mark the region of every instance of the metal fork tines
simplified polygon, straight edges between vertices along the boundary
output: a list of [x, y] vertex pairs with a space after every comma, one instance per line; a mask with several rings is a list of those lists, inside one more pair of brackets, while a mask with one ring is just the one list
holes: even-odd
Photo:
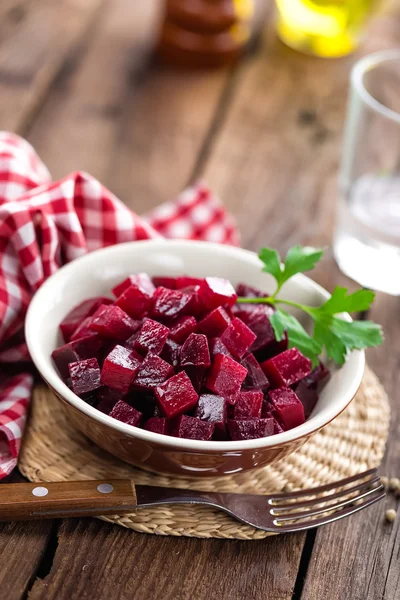
[[148, 486], [138, 486], [138, 504], [150, 506], [165, 504], [201, 504], [220, 509], [247, 524], [260, 529], [276, 533], [292, 532], [305, 530], [341, 519], [365, 508], [382, 499], [385, 493], [376, 470], [375, 469], [341, 480], [329, 485], [288, 493], [261, 495], [210, 492], [167, 488], [156, 488]]

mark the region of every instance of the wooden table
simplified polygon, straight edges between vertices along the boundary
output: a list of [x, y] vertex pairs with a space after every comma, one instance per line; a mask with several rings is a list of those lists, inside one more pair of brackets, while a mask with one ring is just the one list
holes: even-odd
[[[181, 72], [155, 65], [150, 53], [160, 9], [160, 0], [2, 0], [0, 4], [0, 128], [18, 131], [34, 145], [56, 179], [77, 168], [89, 171], [139, 214], [176, 195], [189, 182], [201, 176], [220, 195], [239, 223], [244, 246], [255, 250], [266, 244], [283, 251], [295, 243], [319, 245], [330, 244], [337, 195], [336, 179], [350, 68], [358, 56], [368, 52], [400, 45], [400, 17], [388, 16], [373, 22], [367, 41], [357, 55], [339, 60], [321, 60], [297, 54], [280, 44], [273, 31], [270, 4], [257, 19], [258, 32], [248, 55], [233, 69], [210, 72]], [[208, 600], [221, 599], [390, 600], [400, 597], [400, 518], [392, 526], [383, 523], [384, 504], [380, 504], [347, 520], [313, 531], [252, 542], [167, 538], [139, 534], [92, 519], [0, 525], [0, 599], [125, 599]], [[382, 472], [399, 476], [400, 441], [396, 432], [400, 426], [398, 341], [400, 300], [379, 293], [371, 315], [386, 328], [386, 349], [368, 352], [368, 362], [384, 383], [393, 403], [392, 433]], [[339, 272], [329, 253], [314, 277], [331, 291], [338, 281], [353, 287]], [[396, 507], [392, 496], [385, 505]]]

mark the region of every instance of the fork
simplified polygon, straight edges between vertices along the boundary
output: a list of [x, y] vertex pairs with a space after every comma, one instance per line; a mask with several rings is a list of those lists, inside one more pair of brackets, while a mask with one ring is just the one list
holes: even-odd
[[0, 521], [24, 520], [105, 515], [122, 515], [141, 508], [177, 504], [207, 505], [225, 512], [240, 521], [255, 528], [273, 533], [295, 532], [326, 524], [348, 516], [369, 506], [383, 498], [385, 493], [375, 468], [363, 473], [327, 485], [289, 493], [262, 495], [210, 492], [137, 485], [130, 479], [112, 480], [68, 481], [38, 484], [26, 483], [0, 485]]

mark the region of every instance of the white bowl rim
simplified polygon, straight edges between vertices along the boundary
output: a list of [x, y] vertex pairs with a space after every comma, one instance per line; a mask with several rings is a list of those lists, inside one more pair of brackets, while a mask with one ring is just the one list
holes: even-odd
[[[365, 352], [358, 350], [351, 353], [353, 361], [355, 356], [355, 373], [347, 394], [328, 409], [324, 418], [317, 414], [305, 421], [302, 425], [285, 432], [262, 438], [240, 441], [209, 441], [180, 438], [152, 432], [121, 422], [99, 411], [80, 398], [64, 383], [51, 362], [42, 364], [36, 353], [37, 342], [32, 332], [36, 309], [44, 300], [49, 289], [64, 277], [66, 273], [72, 272], [83, 263], [100, 260], [103, 255], [113, 253], [117, 254], [134, 246], [136, 250], [141, 246], [144, 251], [152, 247], [168, 246], [170, 250], [174, 249], [184, 252], [185, 248], [190, 247], [199, 251], [206, 245], [216, 252], [224, 253], [232, 258], [245, 255], [254, 263], [259, 260], [257, 254], [249, 250], [222, 244], [210, 242], [186, 240], [171, 240], [157, 238], [123, 243], [93, 251], [63, 266], [47, 279], [35, 294], [28, 308], [25, 324], [25, 332], [26, 342], [32, 359], [43, 378], [59, 395], [75, 408], [98, 422], [119, 432], [142, 441], [184, 451], [211, 452], [237, 452], [245, 450], [256, 450], [284, 445], [310, 435], [325, 426], [340, 414], [349, 404], [359, 389], [365, 369]], [[298, 283], [305, 284], [328, 299], [330, 295], [324, 288], [305, 275], [300, 274], [295, 276]], [[348, 321], [352, 320], [347, 312], [342, 315]]]

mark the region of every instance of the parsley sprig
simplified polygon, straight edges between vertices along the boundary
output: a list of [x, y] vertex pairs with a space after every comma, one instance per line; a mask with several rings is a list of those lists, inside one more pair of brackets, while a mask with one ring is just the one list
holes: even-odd
[[[285, 331], [288, 337], [289, 347], [296, 347], [317, 365], [319, 356], [325, 348], [328, 357], [340, 365], [344, 364], [347, 355], [351, 350], [379, 346], [383, 341], [383, 334], [381, 326], [371, 321], [358, 321], [348, 322], [339, 317], [340, 313], [365, 311], [369, 309], [376, 295], [371, 290], [359, 290], [350, 294], [346, 288], [337, 286], [328, 300], [318, 307], [310, 306], [277, 297], [284, 283], [296, 274], [313, 269], [323, 255], [323, 250], [310, 247], [295, 246], [289, 250], [283, 264], [277, 251], [270, 248], [263, 248], [260, 252], [259, 256], [264, 265], [262, 271], [272, 274], [277, 284], [275, 291], [271, 296], [260, 298], [238, 298], [237, 303], [269, 304], [276, 308], [270, 319], [277, 341], [283, 340]], [[282, 308], [282, 304], [299, 309], [311, 317], [314, 323], [313, 335], [309, 335], [297, 319]]]

